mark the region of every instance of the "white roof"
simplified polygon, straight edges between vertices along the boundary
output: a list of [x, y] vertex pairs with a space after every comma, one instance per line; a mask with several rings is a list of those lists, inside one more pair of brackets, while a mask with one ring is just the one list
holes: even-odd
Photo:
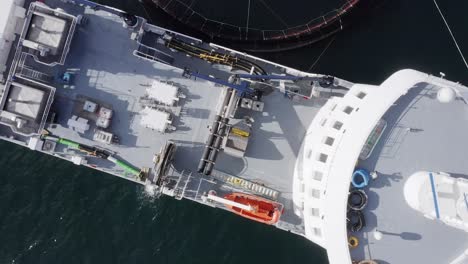
[[7, 101], [6, 106], [6, 110], [10, 112], [26, 116], [35, 119], [37, 118], [45, 95], [43, 91], [33, 88], [25, 86], [14, 85], [11, 88]]
[[10, 13], [11, 12], [14, 5], [15, 0], [2, 0], [0, 6], [0, 38], [2, 37], [8, 24], [8, 21]]
[[155, 100], [167, 105], [172, 105], [177, 99], [178, 88], [172, 85], [166, 83], [160, 82], [155, 80], [154, 82], [153, 80], [152, 86], [146, 89], [149, 98], [155, 99]]
[[64, 37], [66, 37], [65, 33], [66, 27], [66, 21], [63, 19], [55, 17], [50, 15], [39, 13], [35, 13], [35, 16], [33, 16], [27, 37], [28, 40], [45, 45], [50, 48], [53, 55], [56, 55], [59, 47]]
[[169, 113], [146, 107], [141, 113], [142, 116], [141, 121], [141, 125], [145, 127], [153, 129], [160, 132], [164, 132], [166, 129], [169, 123]]
[[67, 125], [76, 131], [80, 133], [85, 133], [90, 127], [90, 126], [87, 119], [81, 118], [76, 119], [75, 120], [76, 116], [73, 116], [72, 118], [67, 121]]

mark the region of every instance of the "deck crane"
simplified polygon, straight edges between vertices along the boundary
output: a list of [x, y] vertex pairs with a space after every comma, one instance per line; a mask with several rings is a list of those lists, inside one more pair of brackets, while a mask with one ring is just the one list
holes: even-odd
[[241, 81], [240, 83], [232, 83], [227, 80], [219, 79], [212, 76], [207, 75], [199, 73], [200, 72], [193, 72], [191, 71], [187, 68], [185, 68], [183, 74], [184, 77], [188, 78], [192, 77], [199, 78], [218, 84], [226, 86], [234, 89], [242, 94], [251, 94], [255, 92], [253, 90], [249, 88], [249, 82], [245, 81]]
[[331, 86], [334, 82], [334, 77], [332, 76], [322, 76], [318, 77], [308, 76], [304, 76], [282, 75], [266, 75], [244, 74], [237, 74], [233, 76], [236, 79], [242, 78], [246, 79], [257, 80], [284, 80], [299, 81], [303, 80], [318, 81], [320, 85], [321, 86], [326, 88]]
[[238, 78], [254, 79], [273, 80], [295, 80], [293, 81], [300, 80], [307, 80], [318, 79], [317, 77], [303, 76], [283, 75], [264, 75], [246, 74], [235, 74], [234, 76]]

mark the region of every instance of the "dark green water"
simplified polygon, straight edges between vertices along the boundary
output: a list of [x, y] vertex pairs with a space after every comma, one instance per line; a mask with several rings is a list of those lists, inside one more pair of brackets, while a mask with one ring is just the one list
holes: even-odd
[[[325, 251], [304, 239], [273, 228], [246, 220], [224, 211], [216, 210], [187, 201], [178, 201], [168, 198], [155, 199], [147, 195], [142, 187], [120, 179], [44, 155], [32, 152], [9, 143], [0, 142], [0, 263], [301, 263], [320, 264], [327, 263]], [[261, 55], [275, 61], [298, 68], [307, 70], [329, 43], [329, 48], [312, 70], [337, 76], [357, 82], [379, 83], [395, 70], [409, 67], [436, 74], [443, 70], [448, 78], [468, 84], [468, 72], [458, 54], [446, 29], [431, 0], [411, 0], [383, 1], [359, 23], [338, 34], [330, 44], [331, 39], [303, 49], [279, 54]], [[456, 0], [438, 0], [462, 49], [468, 52], [468, 36], [466, 32], [468, 1]], [[107, 4], [144, 15], [144, 11], [135, 0], [106, 0]], [[304, 8], [313, 8], [313, 1], [304, 1]]]

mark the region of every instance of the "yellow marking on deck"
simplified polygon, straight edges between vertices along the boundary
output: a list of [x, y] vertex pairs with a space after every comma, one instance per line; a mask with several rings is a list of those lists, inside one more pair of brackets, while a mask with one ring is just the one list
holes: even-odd
[[242, 130], [238, 128], [232, 128], [231, 130], [233, 134], [244, 137], [249, 137], [250, 133], [244, 130]]

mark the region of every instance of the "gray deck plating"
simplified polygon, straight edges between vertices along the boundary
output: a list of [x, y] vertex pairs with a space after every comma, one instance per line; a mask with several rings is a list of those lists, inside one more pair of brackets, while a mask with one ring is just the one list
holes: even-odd
[[[468, 124], [466, 120], [467, 106], [461, 99], [449, 104], [439, 103], [436, 98], [437, 88], [431, 85], [420, 84], [403, 97], [385, 114], [384, 118], [388, 123], [387, 129], [370, 158], [364, 162], [360, 162], [359, 166], [379, 173], [377, 180], [370, 185], [368, 192], [369, 203], [365, 213], [367, 226], [360, 235], [360, 247], [350, 251], [354, 259], [364, 259], [371, 258], [382, 261], [378, 263], [430, 263], [434, 264], [447, 263], [460, 255], [468, 246], [468, 238], [467, 233], [434, 220], [430, 220], [408, 206], [403, 195], [403, 187], [408, 177], [415, 172], [422, 170], [448, 172], [460, 177], [468, 177], [468, 168], [466, 158]], [[376, 241], [373, 236], [374, 227], [384, 234], [382, 240]]]
[[[194, 71], [226, 79], [232, 74], [227, 67], [220, 67], [169, 49], [157, 41], [149, 32], [144, 44], [168, 53], [175, 59], [172, 66], [139, 58], [132, 54], [138, 47], [138, 40], [132, 40], [132, 31], [123, 27], [121, 17], [104, 12], [55, 1], [47, 1], [52, 7], [59, 7], [73, 15], [85, 14], [87, 24], [77, 27], [65, 65], [47, 66], [37, 63], [30, 57], [25, 58], [24, 65], [50, 76], [56, 76], [66, 71], [73, 72], [73, 86], [67, 87], [55, 82], [50, 83], [57, 88], [51, 111], [57, 113], [57, 124], [47, 124], [46, 129], [55, 136], [69, 139], [80, 143], [105, 149], [138, 168], [153, 167], [153, 157], [169, 139], [178, 145], [172, 168], [169, 172], [167, 185], [176, 189], [175, 195], [203, 203], [202, 194], [214, 189], [221, 195], [242, 188], [222, 181], [220, 175], [228, 174], [247, 180], [259, 189], [263, 186], [279, 193], [278, 201], [286, 207], [278, 227], [297, 233], [303, 234], [303, 220], [294, 215], [292, 208], [292, 180], [295, 161], [300, 153], [300, 147], [306, 130], [321, 105], [320, 101], [300, 99], [291, 100], [278, 90], [262, 98], [265, 105], [264, 112], [250, 114], [255, 121], [245, 158], [235, 158], [226, 154], [220, 154], [212, 176], [203, 176], [195, 172], [208, 134], [208, 126], [212, 124], [218, 102], [224, 88], [207, 81], [182, 77], [183, 68], [187, 67]], [[140, 126], [140, 112], [143, 107], [138, 100], [145, 94], [145, 88], [155, 80], [169, 81], [177, 86], [186, 97], [180, 99], [175, 108], [180, 108], [180, 114], [174, 117], [173, 124], [177, 130], [162, 134]], [[89, 98], [103, 105], [107, 105], [115, 111], [110, 130], [120, 137], [120, 145], [107, 145], [91, 140], [95, 125], [87, 133], [81, 134], [70, 129], [66, 121], [76, 112], [77, 106], [83, 102], [83, 98]], [[130, 177], [121, 169], [109, 161], [87, 155], [88, 164], [97, 169], [123, 177]], [[67, 159], [81, 154], [75, 150], [58, 145], [54, 155]], [[272, 64], [256, 61], [268, 74], [284, 74], [286, 69]], [[7, 128], [0, 131], [4, 137], [15, 136], [17, 140], [27, 142], [27, 138], [13, 135]], [[200, 42], [200, 48], [213, 49], [208, 45]], [[222, 204], [208, 204], [225, 209]]]
[[[85, 15], [88, 23], [77, 28], [65, 65], [50, 67], [37, 63], [30, 57], [24, 58], [25, 65], [52, 77], [69, 70], [74, 73], [74, 84], [67, 88], [53, 81], [52, 85], [57, 88], [51, 111], [58, 114], [58, 124], [47, 124], [46, 129], [55, 136], [62, 137], [81, 143], [106, 149], [136, 167], [153, 167], [153, 157], [169, 139], [179, 146], [164, 186], [174, 188], [173, 194], [177, 199], [185, 198], [216, 207], [227, 209], [221, 204], [207, 202], [202, 195], [213, 189], [220, 195], [235, 191], [261, 193], [263, 187], [280, 195], [276, 198], [286, 207], [277, 227], [300, 234], [304, 233], [303, 220], [293, 214], [292, 189], [294, 164], [301, 155], [301, 147], [305, 132], [323, 102], [312, 100], [290, 100], [279, 89], [262, 99], [265, 104], [264, 112], [249, 113], [255, 121], [249, 145], [243, 158], [235, 158], [226, 154], [220, 154], [211, 177], [195, 173], [208, 135], [208, 126], [212, 124], [218, 102], [224, 88], [207, 81], [188, 79], [182, 76], [183, 68], [225, 79], [232, 74], [227, 67], [220, 67], [169, 49], [158, 41], [158, 31], [165, 30], [149, 25], [147, 29], [155, 32], [146, 33], [139, 44], [130, 30], [123, 27], [121, 17], [105, 12], [64, 3], [58, 0], [46, 0], [53, 8], [58, 7], [73, 15]], [[440, 104], [434, 99], [435, 87], [422, 84], [412, 89], [395, 104], [384, 116], [389, 125], [369, 160], [359, 163], [360, 167], [379, 172], [380, 177], [368, 189], [369, 203], [365, 213], [367, 226], [358, 236], [361, 242], [359, 247], [351, 251], [353, 259], [375, 259], [382, 263], [443, 263], [458, 256], [468, 245], [466, 233], [432, 220], [409, 208], [403, 197], [403, 186], [407, 177], [418, 170], [443, 171], [467, 178], [468, 167], [464, 161], [468, 142], [464, 140], [468, 130], [466, 119], [467, 105], [461, 100], [451, 104]], [[173, 82], [185, 95], [171, 111], [180, 112], [172, 121], [177, 130], [162, 134], [142, 127], [140, 123], [142, 106], [139, 101], [145, 93], [145, 89], [154, 79]], [[79, 134], [68, 127], [67, 122], [85, 96], [116, 111], [110, 130], [120, 137], [120, 145], [105, 145], [92, 140], [93, 125], [86, 134]], [[172, 66], [139, 58], [132, 54], [141, 44], [160, 50], [174, 59]], [[128, 177], [122, 170], [109, 161], [87, 156], [88, 162], [97, 169], [122, 177]], [[27, 145], [28, 137], [15, 134], [8, 127], [0, 126], [0, 137], [21, 145]], [[283, 74], [287, 69], [268, 63], [255, 60], [268, 74]], [[67, 160], [78, 153], [60, 145], [53, 154]], [[246, 180], [252, 191], [226, 181], [232, 176]], [[375, 227], [385, 234], [381, 241], [376, 241], [371, 234]], [[210, 50], [212, 46], [199, 42], [199, 47]], [[183, 36], [177, 36], [187, 42], [197, 41]], [[337, 80], [346, 86], [352, 84]]]
[[[96, 99], [111, 105], [116, 112], [111, 129], [115, 133], [121, 138], [121, 145], [100, 145], [113, 151], [133, 165], [139, 167], [152, 167], [152, 156], [157, 153], [168, 139], [183, 142], [193, 142], [190, 144], [202, 144], [206, 136], [206, 128], [210, 122], [210, 116], [216, 105], [220, 89], [205, 81], [199, 79], [194, 86], [194, 81], [182, 77], [182, 70], [158, 63], [152, 63], [135, 57], [131, 53], [135, 47], [135, 43], [129, 40], [129, 32], [122, 28], [119, 18], [104, 17], [97, 14], [87, 14], [90, 23], [85, 28], [81, 29], [75, 37], [68, 63], [64, 66], [68, 69], [77, 69], [75, 85], [74, 89], [58, 89], [59, 96], [56, 101], [54, 107], [60, 114], [59, 125], [55, 128], [50, 128], [51, 133], [90, 145], [97, 145], [90, 134], [82, 136], [66, 127], [66, 121], [71, 115], [71, 107], [78, 94]], [[178, 129], [173, 132], [162, 134], [140, 126], [140, 113], [142, 107], [139, 102], [139, 98], [145, 94], [145, 89], [154, 79], [172, 81], [188, 96], [178, 103], [182, 109], [179, 117], [175, 117], [174, 124]], [[98, 166], [113, 165], [109, 162], [102, 161]], [[201, 155], [192, 150], [194, 157]], [[113, 23], [107, 23], [108, 19], [114, 19]], [[110, 41], [114, 44], [102, 45]]]

